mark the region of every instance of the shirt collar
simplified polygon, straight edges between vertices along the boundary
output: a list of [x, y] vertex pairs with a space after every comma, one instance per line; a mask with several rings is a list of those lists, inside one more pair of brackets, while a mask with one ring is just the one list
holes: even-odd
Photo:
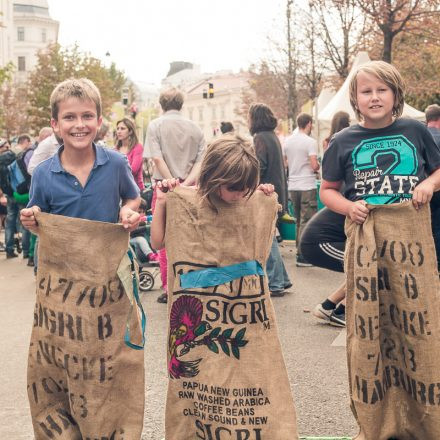
[[163, 115], [180, 115], [181, 113], [181, 111], [173, 109], [171, 110], [165, 111]]
[[[103, 147], [97, 146], [93, 142], [93, 147], [95, 151], [95, 161], [93, 167], [94, 170], [99, 166], [103, 165], [108, 162], [109, 158], [107, 151]], [[50, 171], [57, 173], [66, 172], [61, 163], [60, 156], [61, 153], [64, 149], [64, 145], [61, 145], [57, 152], [53, 157], [52, 163], [50, 169]]]

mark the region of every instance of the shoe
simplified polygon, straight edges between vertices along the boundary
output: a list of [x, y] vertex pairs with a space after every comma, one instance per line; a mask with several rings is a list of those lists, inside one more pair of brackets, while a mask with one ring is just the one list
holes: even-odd
[[168, 301], [168, 295], [166, 293], [162, 293], [157, 299], [157, 300], [158, 303], [162, 303], [166, 304]]
[[277, 235], [276, 238], [277, 243], [279, 243], [283, 242], [283, 239], [281, 235]]
[[26, 253], [23, 253], [23, 259], [28, 259], [29, 257], [30, 256]]
[[316, 318], [323, 320], [327, 322], [330, 322], [330, 318], [334, 310], [334, 309], [327, 310], [322, 307], [322, 304], [318, 304], [314, 309], [312, 313]]
[[159, 255], [156, 253], [153, 252], [149, 254], [148, 253], [147, 258], [148, 262], [159, 262]]
[[32, 267], [34, 267], [34, 259], [33, 257], [29, 257], [28, 259], [27, 266]]
[[0, 242], [0, 252], [6, 252], [6, 247], [5, 247], [4, 243]]
[[14, 252], [11, 253], [9, 252], [6, 253], [6, 258], [9, 259], [10, 259], [18, 257], [18, 255]]
[[284, 284], [284, 289], [286, 290], [291, 288], [293, 285], [293, 284], [289, 282], [289, 284], [288, 282], [285, 286]]
[[285, 295], [285, 291], [284, 290], [282, 291], [274, 291], [270, 292], [270, 296], [273, 297], [283, 297]]
[[335, 314], [334, 311], [333, 311], [330, 317], [330, 325], [337, 327], [345, 327], [346, 323], [345, 322], [345, 313], [341, 314]]
[[312, 267], [313, 265], [307, 262], [302, 255], [297, 255], [296, 262], [296, 266], [299, 267]]
[[281, 223], [292, 224], [296, 224], [297, 221], [295, 217], [291, 216], [289, 213], [285, 213], [279, 218], [279, 222]]

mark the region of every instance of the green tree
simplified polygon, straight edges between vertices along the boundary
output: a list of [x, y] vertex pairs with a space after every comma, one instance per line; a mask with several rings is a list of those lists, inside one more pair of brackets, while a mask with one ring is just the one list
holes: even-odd
[[32, 126], [36, 129], [48, 124], [50, 117], [50, 94], [58, 83], [66, 79], [73, 78], [87, 77], [94, 82], [101, 92], [103, 115], [108, 116], [113, 103], [120, 98], [121, 89], [125, 81], [125, 75], [113, 64], [107, 69], [100, 60], [80, 51], [79, 47], [63, 48], [58, 44], [54, 44], [39, 52], [37, 65], [35, 69], [30, 75], [27, 86], [28, 90], [29, 115]]

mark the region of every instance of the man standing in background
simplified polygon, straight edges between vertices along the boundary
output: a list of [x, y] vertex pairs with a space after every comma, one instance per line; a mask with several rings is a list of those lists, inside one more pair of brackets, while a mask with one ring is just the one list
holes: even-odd
[[[177, 88], [172, 88], [161, 93], [159, 99], [163, 112], [162, 116], [150, 122], [147, 132], [144, 148], [144, 156], [152, 159], [154, 163], [153, 181], [159, 181], [165, 179], [177, 178], [185, 185], [190, 186], [195, 184], [197, 180], [202, 153], [205, 143], [203, 135], [199, 127], [190, 120], [183, 117], [181, 110], [184, 100], [183, 94]], [[159, 251], [160, 274], [164, 291], [158, 298], [158, 302], [167, 303], [167, 262], [165, 248]], [[156, 198], [156, 190], [153, 192], [152, 209], [154, 213]]]
[[309, 114], [301, 113], [297, 118], [298, 132], [288, 137], [285, 142], [284, 150], [284, 154], [287, 158], [289, 171], [288, 184], [289, 195], [294, 207], [294, 214], [297, 219], [296, 241], [297, 255], [296, 266], [312, 266], [303, 257], [300, 252], [299, 244], [301, 231], [309, 220], [317, 211], [317, 199], [316, 174], [320, 167], [317, 158], [318, 153], [316, 140], [310, 137], [312, 129], [312, 118]]

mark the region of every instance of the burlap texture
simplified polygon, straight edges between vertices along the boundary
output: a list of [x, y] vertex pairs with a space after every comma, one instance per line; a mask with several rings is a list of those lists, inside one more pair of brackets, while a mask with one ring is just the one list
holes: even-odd
[[352, 410], [360, 427], [359, 440], [436, 440], [440, 439], [440, 315], [439, 280], [428, 205], [417, 212], [410, 203], [385, 206], [370, 206], [371, 212], [362, 227], [347, 220], [346, 225], [347, 240], [345, 263], [347, 278], [347, 353]]
[[[130, 269], [123, 266], [128, 245], [128, 233], [119, 225], [71, 218], [41, 213], [37, 217], [39, 228], [39, 261], [34, 318], [28, 361], [28, 394], [35, 436], [37, 440], [49, 439], [76, 440], [97, 439], [132, 440], [140, 438], [143, 424], [144, 400], [144, 374], [143, 351], [130, 349], [124, 343], [125, 324], [131, 307], [129, 296], [117, 275], [118, 269], [122, 275]], [[140, 330], [136, 313], [132, 313], [131, 332], [136, 342], [140, 341]]]
[[277, 211], [276, 196], [268, 197], [257, 191], [249, 201], [228, 204], [216, 199], [217, 212], [201, 201], [194, 190], [182, 187], [168, 195], [167, 203], [166, 246], [169, 264], [168, 276], [170, 321], [168, 347], [168, 363], [169, 381], [166, 408], [166, 440], [216, 440], [223, 439], [246, 440], [293, 440], [298, 439], [294, 404], [278, 337], [277, 326], [266, 277], [257, 275], [241, 277], [229, 283], [207, 288], [181, 289], [179, 275], [209, 266], [222, 267], [256, 259], [264, 268], [270, 249]]

